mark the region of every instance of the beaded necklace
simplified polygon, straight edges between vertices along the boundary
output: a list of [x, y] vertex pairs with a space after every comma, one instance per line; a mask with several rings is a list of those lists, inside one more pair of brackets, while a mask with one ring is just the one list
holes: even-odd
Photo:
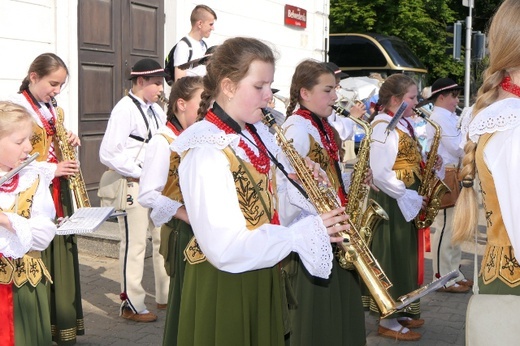
[[19, 180], [19, 174], [17, 174], [15, 175], [5, 182], [0, 186], [0, 192], [10, 193], [14, 191], [15, 191], [18, 186]]
[[315, 120], [312, 116], [310, 111], [304, 108], [300, 108], [295, 112], [302, 117], [310, 121], [313, 126], [317, 129], [320, 136], [321, 141], [328, 154], [331, 159], [335, 161], [339, 161], [339, 155], [338, 153], [339, 149], [334, 139], [334, 134], [331, 126], [326, 119], [321, 119], [321, 122], [325, 131], [320, 130], [319, 126]]
[[39, 104], [37, 106], [33, 97], [28, 90], [24, 90], [22, 93], [33, 109], [38, 116], [48, 136], [52, 136], [56, 133], [56, 129], [55, 125], [56, 121], [54, 112], [50, 106], [49, 110], [52, 116], [50, 120], [47, 120], [45, 116], [41, 112]]
[[[259, 153], [257, 156], [252, 149], [247, 145], [243, 138], [240, 138], [239, 145], [245, 152], [251, 163], [259, 173], [266, 174], [269, 172], [270, 166], [270, 160], [266, 153], [265, 153], [267, 149], [263, 143], [258, 136], [258, 135], [250, 131], [251, 134], [258, 149]], [[206, 115], [205, 119], [215, 125], [222, 130], [227, 134], [233, 134], [238, 132], [234, 130], [214, 113], [212, 110], [209, 110]]]
[[518, 97], [520, 97], [520, 86], [516, 85], [517, 84], [512, 83], [511, 78], [510, 76], [507, 76], [502, 80], [501, 84], [500, 84], [503, 90], [508, 92]]

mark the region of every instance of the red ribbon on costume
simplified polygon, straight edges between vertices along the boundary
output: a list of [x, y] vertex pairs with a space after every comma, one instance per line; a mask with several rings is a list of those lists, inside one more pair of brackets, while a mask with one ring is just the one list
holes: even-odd
[[56, 212], [56, 216], [59, 217], [64, 217], [64, 212], [63, 207], [61, 203], [61, 188], [60, 190], [61, 182], [60, 177], [54, 177], [52, 181], [52, 198], [55, 206]]
[[[0, 344], [7, 346], [13, 346], [15, 337], [14, 334], [14, 312], [13, 301], [12, 284], [0, 284], [0, 320], [2, 324], [0, 328]], [[0, 258], [4, 256], [0, 253]]]
[[418, 286], [422, 286], [424, 279], [424, 259], [425, 237], [425, 232], [426, 228], [423, 228], [418, 230], [418, 275], [417, 282]]

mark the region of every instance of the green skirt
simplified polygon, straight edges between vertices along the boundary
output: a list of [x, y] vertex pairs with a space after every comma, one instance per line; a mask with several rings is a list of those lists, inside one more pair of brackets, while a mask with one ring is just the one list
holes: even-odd
[[47, 284], [50, 307], [50, 313], [51, 319], [53, 340], [60, 345], [71, 345], [76, 344], [76, 335], [84, 335], [84, 323], [81, 296], [80, 278], [77, 239], [75, 235], [60, 236], [56, 235], [47, 249], [42, 252], [42, 259], [49, 271], [53, 280], [53, 284]]
[[[368, 197], [375, 200], [389, 214], [389, 220], [382, 220], [373, 232], [373, 241], [371, 246], [371, 250], [386, 275], [393, 285], [388, 291], [394, 302], [403, 295], [410, 293], [418, 288], [418, 231], [413, 222], [407, 222], [404, 218], [395, 199], [381, 192], [376, 192], [372, 190]], [[420, 302], [419, 300], [398, 311], [386, 318], [409, 317], [416, 319], [420, 317]], [[365, 307], [375, 314], [379, 315], [379, 310], [376, 303], [371, 296], [367, 295], [364, 299]]]
[[[314, 277], [309, 274], [296, 254], [296, 262], [283, 267], [290, 279], [297, 303], [296, 307], [290, 307], [291, 326], [290, 345], [298, 346], [329, 345], [366, 345], [365, 321], [360, 280], [357, 272], [341, 268], [336, 260], [334, 260], [331, 276], [327, 280]], [[296, 268], [296, 272], [291, 273], [291, 266]]]
[[13, 302], [14, 312], [15, 342], [15, 346], [45, 346], [52, 345], [51, 327], [49, 306], [48, 297], [45, 284], [40, 282], [36, 287], [32, 287], [28, 282], [19, 288], [13, 285]]
[[280, 275], [279, 266], [236, 274], [221, 271], [212, 266], [209, 261], [194, 265], [186, 264], [181, 300], [178, 345], [186, 346], [195, 345], [206, 346], [210, 345], [233, 346], [284, 346], [284, 330], [282, 314], [282, 305]]
[[177, 344], [177, 340], [182, 286], [183, 288], [184, 275], [186, 263], [183, 252], [193, 235], [192, 227], [179, 219], [173, 219], [161, 227], [161, 241], [160, 252], [164, 258], [166, 271], [171, 278], [169, 291], [167, 312], [163, 338], [163, 345], [168, 346]]

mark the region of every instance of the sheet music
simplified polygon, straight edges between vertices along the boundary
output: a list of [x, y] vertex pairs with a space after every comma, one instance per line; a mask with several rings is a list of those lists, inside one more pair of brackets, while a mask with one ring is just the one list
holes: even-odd
[[87, 207], [83, 208], [80, 208], [66, 221], [58, 228], [56, 234], [59, 235], [79, 234], [86, 233], [91, 233], [98, 229], [100, 225], [112, 215], [114, 211], [114, 207]]

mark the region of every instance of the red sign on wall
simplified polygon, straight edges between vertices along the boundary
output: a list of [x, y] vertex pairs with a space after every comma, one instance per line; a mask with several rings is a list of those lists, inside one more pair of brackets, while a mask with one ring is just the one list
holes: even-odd
[[285, 12], [284, 16], [285, 24], [288, 25], [295, 26], [303, 28], [306, 28], [307, 11], [304, 9], [297, 7], [289, 5], [285, 5]]

